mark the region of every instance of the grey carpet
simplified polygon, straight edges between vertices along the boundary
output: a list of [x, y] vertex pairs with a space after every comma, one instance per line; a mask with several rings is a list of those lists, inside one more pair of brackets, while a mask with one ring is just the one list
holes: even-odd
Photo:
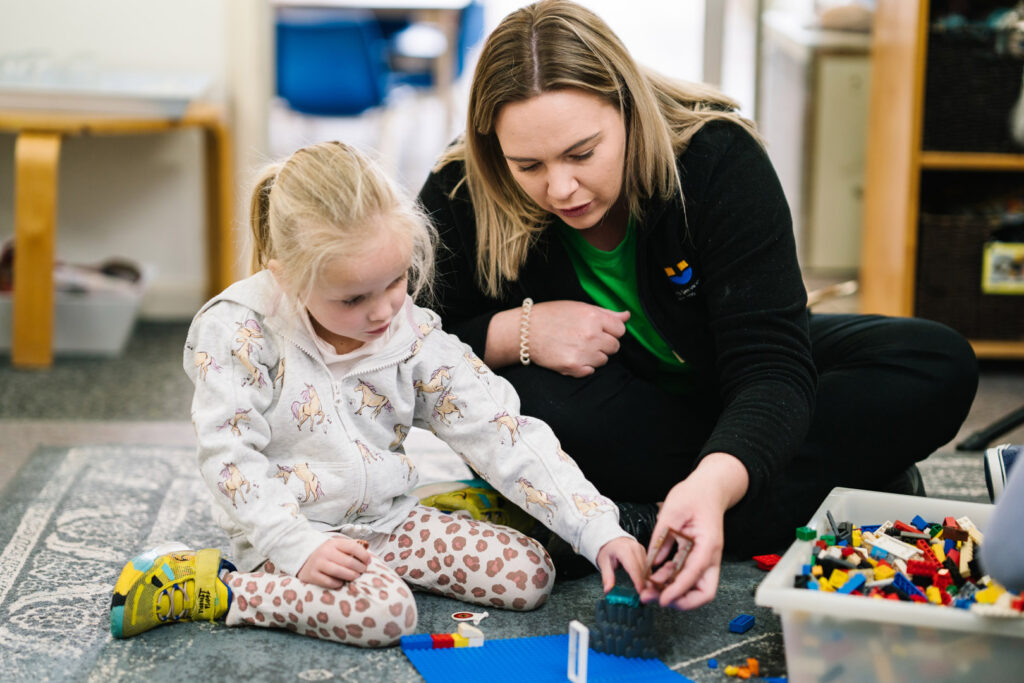
[[[107, 623], [111, 588], [126, 559], [163, 540], [178, 540], [196, 547], [226, 547], [226, 540], [209, 519], [207, 491], [200, 485], [191, 448], [97, 446], [72, 448], [43, 448], [34, 453], [0, 497], [0, 668], [4, 681], [66, 680], [70, 681], [287, 680], [414, 681], [420, 678], [398, 647], [373, 652], [278, 631], [190, 623], [162, 627], [128, 640], [111, 640]], [[712, 604], [688, 613], [658, 610], [656, 619], [660, 659], [692, 681], [720, 681], [723, 673], [707, 669], [707, 657], [714, 656], [724, 663], [758, 657], [767, 676], [784, 674], [784, 657], [779, 621], [770, 611], [753, 605], [753, 590], [764, 575], [750, 562], [730, 562], [725, 565], [719, 595]], [[480, 624], [488, 638], [562, 634], [572, 618], [592, 625], [594, 602], [601, 594], [597, 575], [557, 583], [551, 601], [532, 613], [494, 611]], [[463, 603], [420, 593], [420, 632], [451, 632], [456, 625], [449, 615], [465, 607]], [[758, 623], [744, 635], [728, 633], [728, 621], [740, 612], [754, 614]]]

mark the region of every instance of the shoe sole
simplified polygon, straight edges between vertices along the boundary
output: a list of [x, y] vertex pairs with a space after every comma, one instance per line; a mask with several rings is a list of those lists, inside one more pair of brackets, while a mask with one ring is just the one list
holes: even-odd
[[144, 577], [151, 572], [157, 559], [162, 556], [174, 552], [187, 551], [191, 548], [180, 543], [165, 543], [149, 550], [131, 559], [123, 568], [115, 585], [111, 604], [110, 619], [110, 630], [113, 637], [118, 638], [131, 637], [124, 635], [125, 617], [125, 609], [131, 587]]

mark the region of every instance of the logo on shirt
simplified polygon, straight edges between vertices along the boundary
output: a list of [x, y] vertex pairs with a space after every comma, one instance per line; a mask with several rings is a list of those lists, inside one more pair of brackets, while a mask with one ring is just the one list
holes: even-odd
[[681, 260], [672, 266], [667, 266], [663, 268], [668, 279], [674, 286], [674, 293], [678, 299], [682, 299], [691, 297], [695, 295], [696, 287], [698, 283], [693, 269], [686, 260]]

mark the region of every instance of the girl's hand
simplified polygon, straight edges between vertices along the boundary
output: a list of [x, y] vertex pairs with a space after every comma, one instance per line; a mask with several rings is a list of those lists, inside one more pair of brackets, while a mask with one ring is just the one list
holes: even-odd
[[638, 594], [642, 590], [646, 576], [646, 558], [644, 549], [635, 539], [625, 536], [613, 539], [602, 546], [597, 555], [597, 564], [602, 576], [603, 593], [608, 593], [615, 585], [614, 569], [620, 565], [629, 575]]
[[561, 300], [535, 304], [530, 312], [529, 333], [529, 348], [531, 361], [543, 367], [574, 377], [582, 377], [592, 374], [596, 368], [606, 364], [609, 356], [615, 354], [620, 348], [619, 338], [626, 332], [625, 322], [630, 318], [630, 312], [616, 312], [591, 304], [575, 301]]
[[366, 570], [371, 558], [366, 541], [337, 536], [332, 536], [319, 546], [307, 559], [297, 574], [297, 578], [306, 583], [310, 583], [324, 588], [335, 589], [341, 588], [345, 583], [356, 579]]
[[705, 457], [695, 471], [686, 479], [674, 486], [663, 503], [652, 537], [652, 547], [671, 529], [691, 539], [693, 544], [683, 565], [674, 578], [671, 557], [676, 550], [671, 534], [653, 559], [652, 575], [640, 594], [641, 601], [647, 603], [656, 600], [663, 607], [671, 606], [681, 610], [689, 610], [710, 602], [717, 592], [724, 541], [723, 528], [725, 511], [745, 495], [749, 479], [746, 469], [738, 459], [725, 453], [714, 453]]

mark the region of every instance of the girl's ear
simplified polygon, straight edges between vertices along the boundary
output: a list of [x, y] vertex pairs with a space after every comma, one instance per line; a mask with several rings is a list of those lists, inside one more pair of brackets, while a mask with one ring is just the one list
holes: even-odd
[[283, 290], [287, 290], [287, 284], [281, 264], [277, 259], [270, 259], [267, 263], [267, 269], [270, 270], [278, 285]]

